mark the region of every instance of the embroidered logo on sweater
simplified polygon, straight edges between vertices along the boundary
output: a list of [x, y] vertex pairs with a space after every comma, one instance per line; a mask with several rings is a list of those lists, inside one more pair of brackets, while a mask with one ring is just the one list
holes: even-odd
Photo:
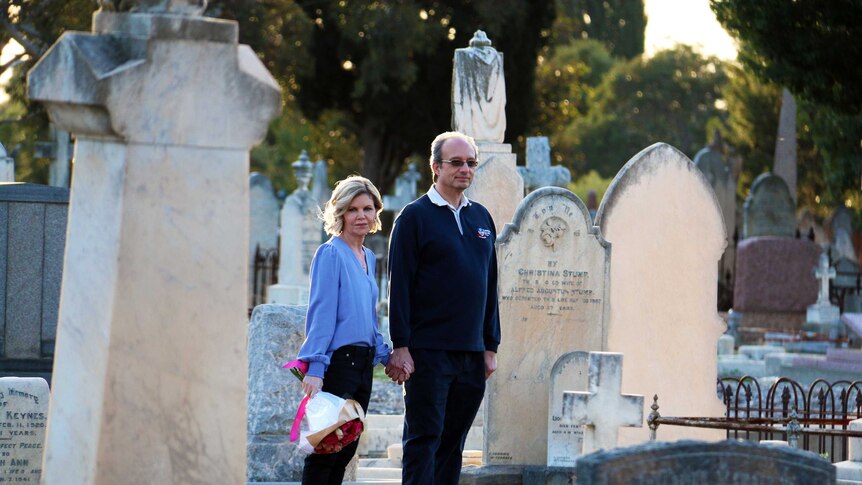
[[485, 239], [491, 235], [491, 231], [487, 229], [482, 228], [478, 228], [478, 237], [482, 239]]

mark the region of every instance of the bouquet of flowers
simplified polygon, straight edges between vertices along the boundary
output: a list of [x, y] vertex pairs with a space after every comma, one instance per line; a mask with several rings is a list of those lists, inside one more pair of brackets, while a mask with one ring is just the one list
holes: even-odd
[[[301, 402], [292, 426], [290, 437], [291, 442], [299, 441], [298, 445], [303, 452], [310, 453], [317, 453], [322, 454], [335, 453], [357, 440], [364, 428], [365, 413], [359, 403], [351, 399], [344, 399], [325, 392], [318, 392], [313, 398], [305, 397]], [[282, 367], [289, 369], [300, 382], [304, 379], [309, 367], [307, 362], [293, 360]], [[300, 426], [304, 416], [308, 421], [308, 429], [300, 432]]]

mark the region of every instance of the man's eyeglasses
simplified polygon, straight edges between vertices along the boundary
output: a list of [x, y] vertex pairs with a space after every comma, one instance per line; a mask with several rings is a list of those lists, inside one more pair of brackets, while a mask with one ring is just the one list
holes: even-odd
[[453, 159], [449, 160], [440, 160], [440, 162], [445, 163], [449, 163], [452, 167], [456, 168], [460, 168], [465, 164], [470, 168], [476, 168], [478, 164], [477, 160], [473, 159], [464, 160], [458, 159]]

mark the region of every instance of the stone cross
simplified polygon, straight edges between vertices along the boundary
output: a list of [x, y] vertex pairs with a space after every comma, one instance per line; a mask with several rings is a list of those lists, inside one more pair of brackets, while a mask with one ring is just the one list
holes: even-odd
[[622, 426], [635, 427], [643, 427], [643, 395], [621, 395], [622, 369], [623, 354], [607, 352], [590, 352], [589, 363], [589, 383], [587, 392], [573, 391], [565, 391], [563, 399], [563, 422], [574, 425], [584, 425], [584, 454], [601, 449], [610, 449], [617, 446], [618, 428]]
[[410, 163], [406, 172], [398, 176], [396, 180], [395, 191], [395, 195], [384, 195], [384, 208], [388, 211], [397, 212], [407, 204], [415, 199], [417, 194], [417, 184], [421, 178], [421, 174], [418, 172], [414, 163]]
[[518, 171], [524, 180], [525, 190], [529, 192], [545, 186], [556, 186], [566, 188], [571, 180], [571, 173], [567, 168], [560, 166], [551, 166], [550, 157], [550, 145], [547, 137], [527, 137], [526, 167], [518, 167]]
[[820, 281], [820, 289], [818, 296], [817, 304], [830, 304], [829, 291], [830, 280], [836, 278], [836, 270], [830, 266], [826, 252], [822, 252], [819, 258], [819, 264], [814, 270], [814, 274]]

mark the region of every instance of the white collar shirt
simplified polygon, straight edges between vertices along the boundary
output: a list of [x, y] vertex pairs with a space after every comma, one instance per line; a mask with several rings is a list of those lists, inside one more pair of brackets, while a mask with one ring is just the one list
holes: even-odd
[[438, 206], [444, 207], [448, 207], [452, 212], [461, 235], [463, 235], [463, 230], [460, 219], [460, 212], [462, 208], [468, 206], [472, 203], [466, 196], [462, 194], [460, 203], [457, 208], [453, 206], [440, 195], [436, 188], [432, 185], [427, 194], [431, 202]]

